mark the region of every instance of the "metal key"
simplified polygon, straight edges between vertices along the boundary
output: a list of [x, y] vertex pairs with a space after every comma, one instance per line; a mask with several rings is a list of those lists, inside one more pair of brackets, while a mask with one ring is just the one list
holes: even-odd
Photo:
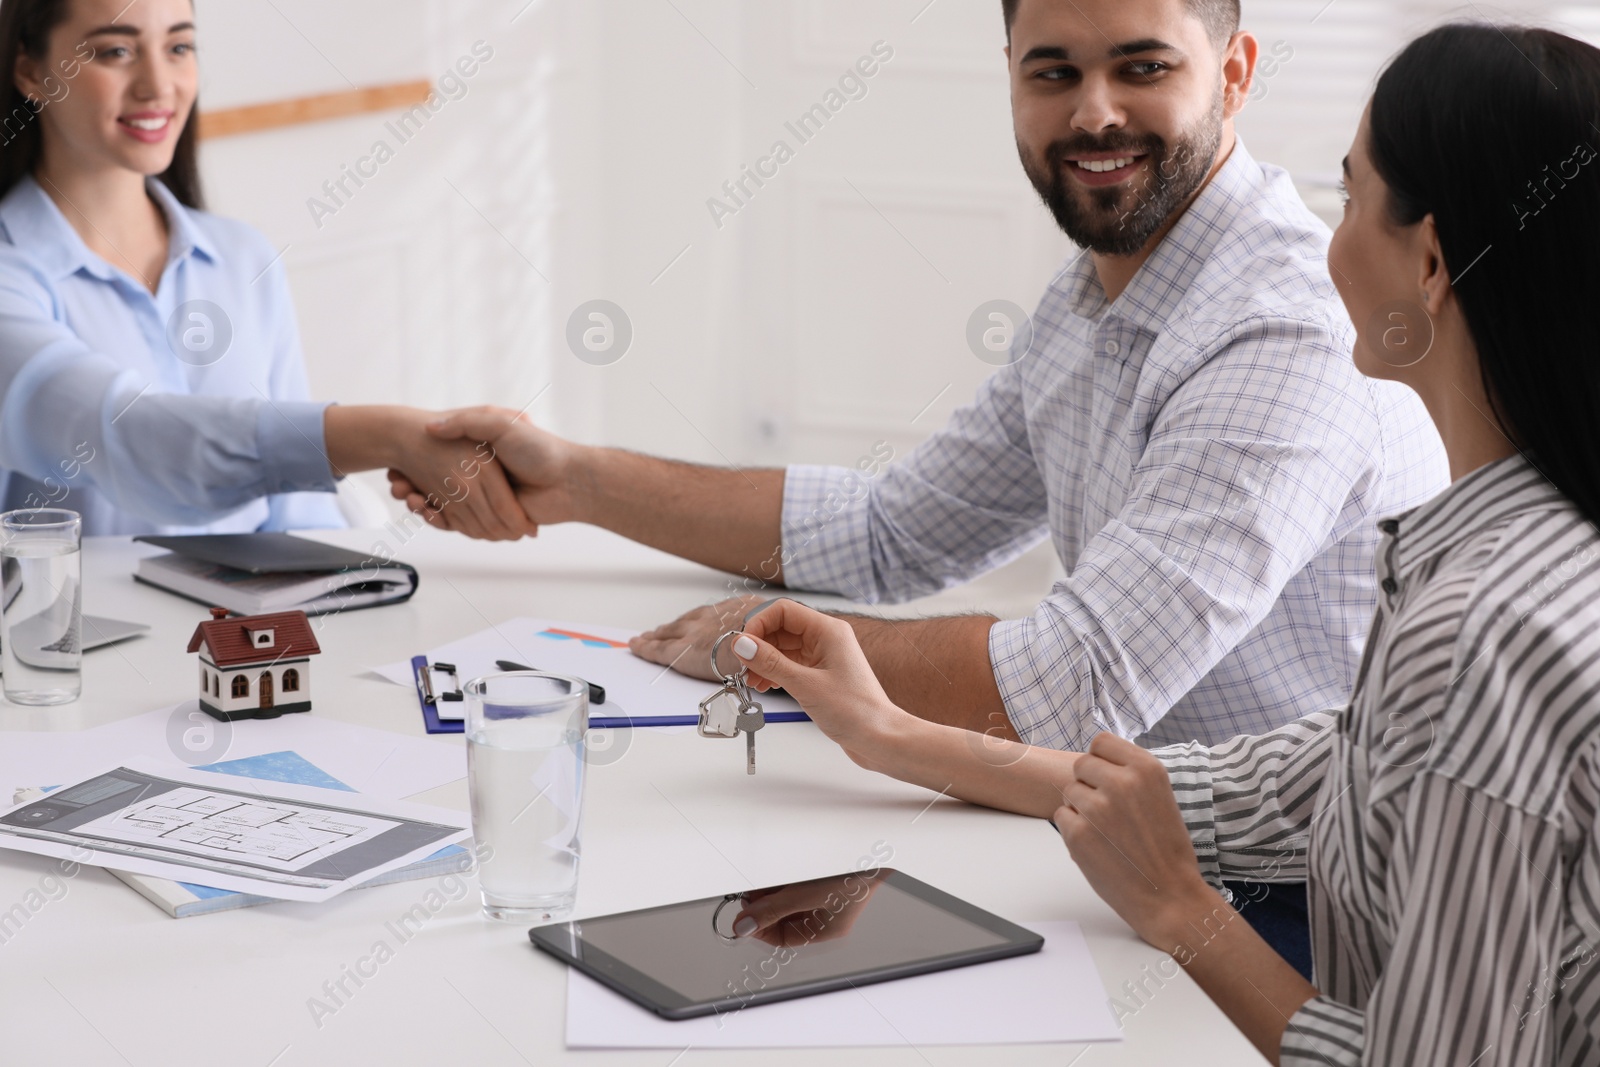
[[737, 717], [737, 730], [745, 732], [747, 743], [747, 774], [753, 775], [755, 771], [755, 733], [765, 725], [765, 717], [761, 704], [750, 696], [748, 687], [743, 685], [743, 674], [739, 679], [743, 693], [744, 702]]

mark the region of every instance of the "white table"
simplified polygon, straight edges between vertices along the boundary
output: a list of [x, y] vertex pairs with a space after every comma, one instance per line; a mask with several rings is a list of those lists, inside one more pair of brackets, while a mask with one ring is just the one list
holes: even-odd
[[[386, 935], [385, 925], [422, 900], [436, 879], [357, 891], [320, 906], [284, 903], [175, 921], [101, 870], [86, 868], [0, 945], [0, 1062], [117, 1065], [471, 1064], [478, 1067], [570, 1061], [685, 1066], [700, 1063], [965, 1064], [981, 1055], [973, 1048], [727, 1051], [566, 1052], [564, 1045], [565, 970], [530, 947], [524, 931], [481, 921], [475, 892], [444, 907], [349, 997], [334, 1015], [315, 1021], [308, 1002]], [[858, 769], [810, 724], [781, 724], [762, 732], [759, 775], [745, 776], [741, 747], [708, 742], [689, 732], [634, 731], [624, 758], [595, 768], [589, 782], [578, 915], [597, 914], [837, 872], [886, 841], [895, 866], [1016, 921], [1075, 919], [1082, 924], [1105, 985], [1125, 1006], [1125, 1041], [1116, 1045], [1005, 1047], [982, 1050], [984, 1063], [1249, 1065], [1263, 1061], [1193, 983], [1142, 942], [1092, 893], [1047, 823], [969, 806]], [[643, 627], [720, 596], [727, 578], [584, 527], [563, 527], [518, 544], [480, 544], [426, 530], [407, 540], [392, 530], [325, 534], [326, 539], [368, 552], [380, 540], [422, 572], [421, 589], [409, 604], [343, 614], [321, 631], [324, 653], [315, 663], [315, 714], [419, 736], [423, 731], [414, 693], [369, 674], [367, 667], [400, 659], [517, 614]], [[132, 582], [133, 563], [150, 549], [119, 539], [90, 539], [85, 551], [86, 611], [153, 623], [152, 634], [86, 656], [84, 697], [63, 709], [26, 709], [0, 703], [0, 745], [6, 730], [77, 729], [190, 699], [195, 659], [183, 649], [204, 608]], [[983, 607], [1014, 614], [1035, 600], [1043, 572], [1023, 567], [909, 607], [920, 611]], [[0, 912], [38, 888], [56, 861], [6, 852], [0, 856]], [[413, 798], [465, 810], [464, 780]]]

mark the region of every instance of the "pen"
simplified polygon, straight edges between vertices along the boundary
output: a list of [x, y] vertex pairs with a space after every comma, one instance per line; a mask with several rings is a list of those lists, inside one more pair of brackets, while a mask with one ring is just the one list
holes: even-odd
[[[605, 691], [603, 687], [591, 682], [587, 683], [589, 692], [589, 700], [592, 705], [597, 705], [605, 703]], [[503, 671], [533, 671], [539, 669], [507, 660], [496, 660], [496, 666]]]

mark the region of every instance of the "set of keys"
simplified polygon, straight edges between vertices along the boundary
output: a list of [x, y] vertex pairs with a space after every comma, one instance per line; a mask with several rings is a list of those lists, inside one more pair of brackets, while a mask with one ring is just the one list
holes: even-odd
[[741, 631], [730, 631], [720, 636], [711, 649], [711, 662], [713, 673], [722, 680], [722, 687], [699, 704], [698, 733], [704, 737], [735, 738], [744, 732], [747, 744], [747, 774], [755, 774], [755, 733], [765, 725], [765, 716], [761, 704], [754, 697], [746, 681], [748, 670], [742, 664], [734, 674], [724, 674], [718, 662], [718, 654], [724, 641], [738, 636]]

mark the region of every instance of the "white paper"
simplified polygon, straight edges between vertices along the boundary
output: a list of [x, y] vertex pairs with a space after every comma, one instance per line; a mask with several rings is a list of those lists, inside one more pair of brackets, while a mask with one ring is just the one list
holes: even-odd
[[1022, 924], [1046, 938], [1038, 953], [714, 1015], [679, 1021], [664, 1020], [575, 970], [569, 972], [566, 1041], [567, 1048], [801, 1048], [1063, 1043], [1121, 1041], [1122, 1035], [1084, 937], [1075, 921]]
[[202, 858], [222, 860], [245, 858], [283, 872], [293, 872], [402, 825], [397, 821], [357, 812], [328, 813], [261, 799], [225, 796], [197, 787], [186, 787], [132, 804], [77, 827], [77, 832], [110, 842], [176, 848]]
[[[618, 628], [524, 617], [511, 619], [483, 631], [426, 652], [430, 664], [441, 661], [456, 665], [461, 685], [475, 677], [499, 672], [496, 660], [513, 661], [540, 670], [576, 676], [606, 689], [606, 703], [590, 707], [592, 718], [618, 717], [649, 718], [674, 716], [697, 717], [699, 702], [712, 693], [716, 684], [691, 678], [637, 657], [626, 648], [594, 647], [577, 640], [541, 636], [547, 630], [563, 630], [623, 642], [638, 632]], [[374, 672], [396, 684], [415, 687], [410, 659], [376, 668]], [[756, 694], [766, 714], [801, 711], [799, 704], [786, 694]]]
[[0, 745], [0, 787], [57, 785], [79, 780], [109, 765], [135, 760], [151, 761], [174, 768], [250, 757], [290, 749], [356, 791], [371, 796], [399, 799], [466, 777], [465, 747], [457, 743], [414, 737], [319, 717], [315, 713], [285, 715], [277, 719], [220, 722], [203, 713], [194, 700], [84, 731], [6, 732]]
[[[75, 779], [44, 797], [7, 807], [0, 818], [30, 804], [48, 805], [53, 796], [68, 797], [75, 786], [121, 767], [183, 784], [180, 788], [147, 798], [141, 789], [114, 810], [72, 829], [50, 832], [48, 823], [0, 826], [0, 847], [115, 869], [281, 899], [316, 902], [326, 900], [382, 874], [424, 858], [470, 835], [464, 813], [296, 784], [259, 781], [239, 776], [123, 761]], [[347, 851], [402, 823], [435, 823], [446, 829], [417, 847], [379, 862], [363, 862]], [[346, 859], [337, 878], [308, 871], [314, 863], [337, 855]], [[28, 833], [51, 832], [49, 837], [23, 836]]]

